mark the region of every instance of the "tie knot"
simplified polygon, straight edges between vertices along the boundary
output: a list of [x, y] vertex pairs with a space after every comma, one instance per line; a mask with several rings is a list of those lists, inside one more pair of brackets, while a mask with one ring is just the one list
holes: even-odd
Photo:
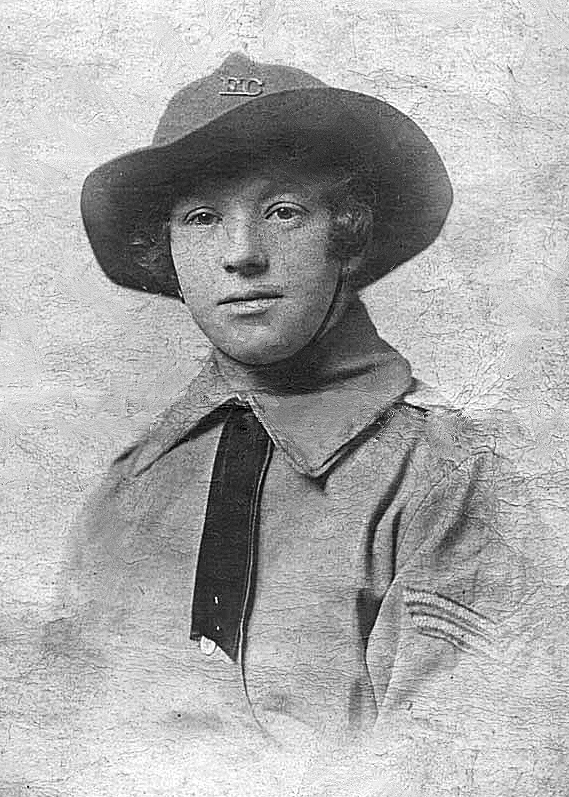
[[253, 410], [247, 402], [230, 404], [230, 411], [227, 420], [227, 425], [245, 433], [257, 433], [267, 435], [263, 427], [257, 418]]

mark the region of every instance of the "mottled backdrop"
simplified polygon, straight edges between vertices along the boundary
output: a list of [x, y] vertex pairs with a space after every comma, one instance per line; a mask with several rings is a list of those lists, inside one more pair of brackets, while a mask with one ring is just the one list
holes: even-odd
[[[77, 201], [84, 176], [104, 159], [149, 142], [162, 107], [176, 89], [215, 68], [228, 52], [241, 48], [257, 59], [296, 65], [335, 85], [380, 96], [416, 119], [438, 147], [453, 181], [456, 199], [447, 224], [435, 246], [367, 291], [365, 297], [381, 335], [409, 356], [417, 374], [469, 414], [488, 416], [505, 430], [501, 445], [514, 459], [542, 516], [539, 525], [522, 540], [559, 598], [569, 586], [566, 501], [569, 485], [566, 441], [568, 429], [567, 335], [569, 208], [568, 132], [569, 14], [565, 0], [345, 0], [341, 3], [316, 0], [136, 0], [5, 0], [2, 4], [1, 68], [3, 137], [0, 152], [0, 218], [4, 273], [0, 304], [0, 372], [3, 545], [0, 560], [0, 672], [10, 680], [26, 667], [26, 648], [49, 611], [66, 540], [75, 513], [110, 459], [137, 436], [195, 373], [207, 347], [180, 305], [168, 300], [135, 295], [115, 287], [99, 273], [82, 230]], [[569, 658], [567, 638], [556, 625], [567, 604], [547, 605], [543, 620], [550, 648], [543, 680], [549, 684]], [[0, 724], [0, 753], [14, 734], [10, 721]]]

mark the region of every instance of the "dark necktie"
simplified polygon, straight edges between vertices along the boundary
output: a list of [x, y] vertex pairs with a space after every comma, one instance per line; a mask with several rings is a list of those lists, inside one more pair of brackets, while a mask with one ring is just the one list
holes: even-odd
[[205, 637], [218, 645], [235, 661], [238, 656], [254, 594], [256, 569], [256, 553], [261, 493], [273, 446], [269, 437], [248, 406], [232, 405], [223, 427], [215, 456], [195, 580], [191, 632], [191, 639]]

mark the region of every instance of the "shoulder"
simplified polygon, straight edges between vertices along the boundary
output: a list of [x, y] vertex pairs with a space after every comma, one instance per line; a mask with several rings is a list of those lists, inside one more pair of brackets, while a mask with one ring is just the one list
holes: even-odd
[[418, 383], [417, 389], [405, 395], [394, 408], [395, 422], [401, 429], [412, 428], [413, 446], [408, 458], [404, 515], [412, 547], [451, 549], [460, 543], [467, 549], [470, 545], [499, 546], [516, 541], [518, 521], [514, 518], [515, 492], [519, 490], [515, 464], [501, 454], [498, 424], [490, 419], [469, 417], [463, 410], [449, 405], [438, 393]]
[[406, 395], [397, 407], [397, 412], [416, 429], [417, 443], [412, 464], [413, 480], [404, 511], [399, 542], [399, 561], [406, 574], [407, 583], [420, 590], [447, 595], [464, 602], [465, 596], [497, 616], [500, 605], [512, 607], [532, 585], [533, 564], [525, 554], [521, 519], [516, 509], [515, 465], [500, 453], [498, 424], [489, 419], [471, 418], [464, 412], [448, 404], [437, 392], [418, 383], [417, 390]]
[[202, 428], [209, 418], [215, 418], [219, 409], [223, 406], [226, 397], [205, 384], [208, 375], [202, 372], [191, 382], [186, 390], [169, 406], [165, 409], [149, 428], [120, 453], [111, 463], [105, 483], [108, 490], [130, 484], [152, 469], [153, 465], [161, 460], [181, 443], [191, 438], [195, 429]]
[[195, 379], [185, 392], [162, 413], [152, 425], [113, 460], [96, 488], [92, 491], [84, 505], [79, 525], [89, 538], [108, 541], [109, 546], [116, 547], [118, 541], [167, 511], [171, 501], [175, 499], [181, 482], [190, 483], [200, 469], [201, 462], [210, 440], [219, 426], [220, 416], [224, 411], [223, 396], [205, 393], [202, 379]]
[[451, 472], [460, 471], [464, 473], [480, 467], [483, 462], [486, 468], [497, 467], [500, 459], [497, 453], [498, 431], [495, 424], [486, 419], [472, 418], [460, 408], [452, 406], [440, 393], [422, 382], [414, 380], [411, 389], [392, 406], [392, 427], [398, 437], [413, 442], [413, 459], [422, 463], [423, 473], [427, 472], [434, 476], [439, 471]]
[[110, 485], [124, 485], [142, 476], [149, 471], [181, 443], [186, 442], [194, 436], [194, 432], [208, 426], [211, 422], [215, 424], [219, 419], [219, 414], [232, 395], [212, 367], [212, 363], [208, 361], [190, 383], [186, 389], [171, 405], [165, 409], [149, 429], [129, 446], [112, 462], [109, 472]]
[[64, 562], [63, 587], [66, 602], [72, 606], [82, 604], [96, 596], [98, 600], [103, 600], [117, 574], [127, 561], [132, 561], [139, 546], [144, 543], [142, 530], [152, 516], [152, 509], [163, 485], [159, 483], [150, 469], [140, 470], [140, 461], [146, 453], [153, 434], [152, 427], [125, 448], [110, 464], [90, 491], [75, 521], [69, 538], [67, 554]]
[[169, 439], [172, 425], [170, 416], [177, 404], [174, 404], [115, 457], [107, 466], [87, 495], [75, 524], [73, 540], [76, 551], [83, 552], [93, 546], [114, 547], [119, 539], [134, 529], [145, 513], [154, 481], [151, 464], [161, 457], [170, 445]]

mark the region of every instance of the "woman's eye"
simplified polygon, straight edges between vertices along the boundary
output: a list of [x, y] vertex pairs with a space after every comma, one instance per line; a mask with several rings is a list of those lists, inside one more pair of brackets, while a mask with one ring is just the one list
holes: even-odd
[[216, 214], [210, 211], [199, 211], [187, 214], [184, 219], [185, 224], [202, 227], [211, 226], [217, 222], [219, 218]]
[[270, 210], [267, 214], [267, 218], [275, 218], [280, 221], [288, 221], [299, 218], [303, 215], [303, 210], [299, 207], [290, 206], [286, 205], [287, 206], [279, 206]]

